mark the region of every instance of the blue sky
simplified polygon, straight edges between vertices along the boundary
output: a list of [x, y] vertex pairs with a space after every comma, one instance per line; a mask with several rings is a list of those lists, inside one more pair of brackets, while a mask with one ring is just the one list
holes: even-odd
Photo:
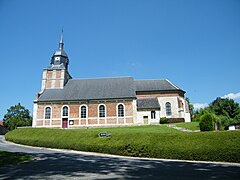
[[69, 71], [73, 78], [85, 78], [131, 76], [137, 79], [168, 79], [184, 90], [192, 103], [200, 106], [211, 102], [218, 97], [231, 97], [240, 103], [240, 0], [234, 0], [111, 0], [70, 0], [66, 1], [60, 0], [0, 0], [0, 41], [1, 75], [0, 102], [0, 118], [1, 120], [9, 107], [19, 102], [31, 111], [35, 93], [40, 92], [42, 69], [49, 65], [52, 54], [57, 50], [62, 27], [64, 27], [64, 47], [70, 59]]

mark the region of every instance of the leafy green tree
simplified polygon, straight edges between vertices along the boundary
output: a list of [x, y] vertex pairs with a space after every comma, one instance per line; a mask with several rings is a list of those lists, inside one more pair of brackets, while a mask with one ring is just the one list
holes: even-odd
[[215, 112], [215, 114], [220, 116], [221, 115], [226, 116], [233, 119], [238, 115], [240, 114], [240, 108], [238, 103], [234, 102], [235, 101], [231, 99], [227, 99], [219, 98], [218, 96], [218, 98], [211, 103], [210, 102], [209, 109]]
[[28, 109], [27, 109], [19, 103], [16, 105], [12, 106], [8, 109], [7, 110], [7, 114], [4, 115], [4, 120], [3, 118], [4, 126], [6, 127], [10, 130], [12, 130], [16, 128], [16, 127], [25, 126], [31, 126], [32, 122], [32, 118]]
[[206, 114], [210, 113], [210, 110], [207, 108], [202, 109], [202, 107], [200, 110], [194, 111], [194, 116], [193, 121], [198, 122], [200, 122], [201, 115], [202, 116]]
[[231, 125], [238, 124], [240, 123], [240, 107], [238, 103], [231, 99], [227, 99], [221, 98], [218, 97], [218, 98], [211, 103], [210, 102], [209, 109], [210, 111], [214, 112], [217, 116], [219, 118], [217, 118], [220, 125], [221, 126], [225, 129], [229, 126]]
[[234, 117], [233, 122], [234, 120], [233, 124], [240, 124], [240, 113]]
[[221, 116], [217, 116], [219, 124], [221, 130], [225, 129], [230, 125], [234, 124], [234, 120], [226, 116], [220, 115]]

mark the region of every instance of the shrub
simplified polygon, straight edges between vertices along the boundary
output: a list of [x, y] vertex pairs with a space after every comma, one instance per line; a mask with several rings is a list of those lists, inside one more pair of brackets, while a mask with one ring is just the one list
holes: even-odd
[[200, 126], [200, 130], [203, 131], [213, 131], [214, 129], [214, 118], [212, 114], [208, 113], [209, 114], [205, 114], [201, 116], [199, 126]]
[[160, 119], [160, 124], [168, 124], [169, 123], [169, 119], [165, 117], [164, 117]]
[[[165, 125], [159, 126], [146, 126], [103, 128], [75, 129], [70, 130], [41, 128], [20, 128], [9, 132], [5, 135], [6, 139], [18, 143], [34, 146], [46, 147], [64, 149], [70, 149], [74, 150], [95, 152], [116, 154], [121, 155], [146, 157], [157, 158], [197, 160], [237, 162], [240, 163], [240, 131], [214, 132], [207, 132], [203, 133], [199, 132], [190, 133], [184, 133], [174, 129], [169, 128]], [[97, 134], [105, 130], [111, 134], [111, 138], [101, 138], [97, 137]], [[3, 161], [0, 155], [0, 163]], [[12, 154], [8, 157], [11, 158]]]

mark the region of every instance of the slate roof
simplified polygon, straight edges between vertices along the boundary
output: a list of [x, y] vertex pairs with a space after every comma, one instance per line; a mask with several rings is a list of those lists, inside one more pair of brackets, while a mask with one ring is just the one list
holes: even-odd
[[74, 80], [70, 79], [63, 89], [46, 89], [39, 97], [37, 101], [41, 102], [48, 101], [61, 101], [88, 100], [109, 99], [132, 98], [136, 98], [135, 88], [134, 83], [134, 81], [132, 77], [123, 77], [121, 78], [110, 78], [88, 79], [84, 79]]
[[62, 49], [58, 49], [53, 55], [54, 56], [61, 56], [68, 57], [66, 52]]
[[160, 106], [158, 101], [157, 98], [140, 98], [142, 99], [137, 99], [137, 108], [140, 109], [160, 109]]
[[165, 80], [135, 80], [135, 85], [136, 91], [153, 91], [170, 90], [179, 90], [184, 91], [182, 90], [178, 87], [170, 82], [171, 81]]

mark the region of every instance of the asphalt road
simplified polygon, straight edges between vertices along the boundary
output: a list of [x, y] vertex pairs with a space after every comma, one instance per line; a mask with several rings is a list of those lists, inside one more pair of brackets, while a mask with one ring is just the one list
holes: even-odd
[[32, 161], [16, 165], [11, 165], [0, 168], [0, 179], [169, 179], [167, 180], [176, 179], [202, 179], [240, 179], [240, 164], [210, 163], [189, 162], [177, 161], [171, 161], [147, 159], [129, 158], [89, 153], [79, 152], [64, 150], [54, 150], [43, 148], [28, 147], [6, 142], [3, 136], [0, 136], [0, 150], [23, 153], [27, 153], [32, 155], [35, 157]]

